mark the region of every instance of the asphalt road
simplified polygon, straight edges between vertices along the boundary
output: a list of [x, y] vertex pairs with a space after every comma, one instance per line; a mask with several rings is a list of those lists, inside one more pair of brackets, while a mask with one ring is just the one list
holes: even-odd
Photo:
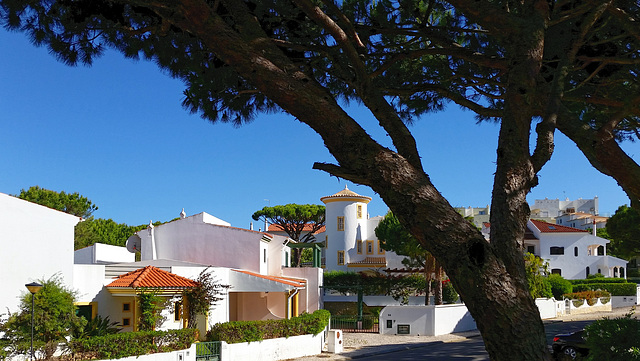
[[[397, 361], [430, 360], [428, 361], [455, 361], [459, 360], [472, 361], [489, 361], [489, 357], [486, 351], [481, 337], [477, 336], [463, 341], [444, 343], [433, 343], [423, 347], [410, 348], [406, 350], [357, 358], [358, 360], [369, 361], [386, 361], [390, 360]], [[580, 321], [550, 322], [545, 324], [545, 331], [547, 339], [547, 343], [551, 345], [554, 335], [561, 333], [566, 333], [578, 330], [593, 322], [593, 320], [582, 320]], [[507, 342], [504, 347], [508, 347]]]

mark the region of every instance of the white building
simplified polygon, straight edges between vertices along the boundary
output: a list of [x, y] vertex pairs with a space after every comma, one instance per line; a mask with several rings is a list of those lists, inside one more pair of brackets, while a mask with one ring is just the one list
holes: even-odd
[[547, 221], [553, 223], [557, 217], [567, 213], [585, 213], [593, 215], [599, 215], [598, 202], [598, 198], [597, 196], [592, 199], [584, 199], [580, 198], [572, 201], [567, 198], [566, 200], [553, 199], [535, 200], [533, 205], [530, 206], [531, 210], [531, 218]]
[[68, 288], [73, 284], [73, 266], [74, 228], [80, 219], [74, 216], [14, 197], [0, 192], [0, 282], [2, 289], [0, 296], [0, 315], [10, 312], [16, 312], [20, 303], [20, 296], [28, 292], [24, 285], [39, 280], [46, 280], [57, 274]]
[[583, 230], [593, 230], [594, 228], [599, 229], [605, 228], [609, 218], [581, 212], [574, 213], [567, 213], [560, 216], [556, 217], [555, 222], [557, 224], [580, 229]]
[[472, 217], [474, 225], [479, 228], [483, 228], [483, 225], [490, 222], [490, 206], [488, 205], [485, 207], [477, 207], [479, 208], [469, 207], [466, 208], [462, 207], [457, 207], [456, 210], [464, 217]]
[[600, 273], [607, 277], [626, 277], [625, 269], [628, 261], [606, 255], [606, 246], [609, 240], [598, 237], [587, 231], [537, 220], [529, 220], [525, 237], [525, 251], [532, 253], [548, 262], [551, 273], [559, 274], [566, 279], [584, 279], [591, 274]]
[[285, 265], [291, 251], [287, 244], [291, 241], [286, 237], [232, 227], [226, 222], [206, 213], [187, 216], [155, 227], [151, 225], [146, 229], [138, 232], [127, 240], [127, 249], [131, 252], [140, 252], [142, 261], [106, 264], [95, 264], [109, 257], [100, 254], [113, 254], [113, 249], [102, 247], [93, 248], [93, 252], [78, 250], [77, 259], [86, 264], [75, 264], [76, 281], [75, 285], [80, 291], [78, 303], [83, 314], [107, 316], [125, 326], [124, 331], [136, 330], [137, 295], [145, 286], [161, 290], [161, 294], [169, 303], [169, 307], [163, 312], [164, 320], [159, 329], [181, 328], [185, 326], [184, 310], [180, 297], [181, 291], [205, 269], [221, 284], [230, 286], [222, 300], [210, 310], [208, 318], [197, 322], [203, 337], [209, 324], [239, 320], [256, 320], [289, 318], [303, 312], [312, 312], [320, 308], [320, 289], [323, 271], [319, 268], [289, 268]]
[[335, 194], [320, 198], [326, 207], [325, 223], [326, 227], [324, 234], [319, 234], [315, 237], [320, 241], [325, 240], [325, 270], [357, 271], [372, 270], [383, 270], [387, 268], [404, 268], [401, 262], [404, 257], [397, 255], [393, 252], [386, 251], [380, 247], [380, 243], [375, 234], [375, 229], [384, 216], [369, 217], [367, 210], [367, 204], [371, 201], [370, 197], [360, 195], [346, 188]]

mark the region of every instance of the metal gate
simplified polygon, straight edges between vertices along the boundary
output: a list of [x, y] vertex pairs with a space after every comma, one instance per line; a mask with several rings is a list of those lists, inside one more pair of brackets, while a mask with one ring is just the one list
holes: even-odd
[[359, 333], [379, 333], [379, 325], [377, 316], [367, 315], [363, 315], [359, 317], [355, 315], [331, 316], [330, 323], [330, 329], [338, 329], [344, 332]]
[[214, 341], [212, 342], [202, 342], [196, 343], [196, 361], [219, 361], [222, 359], [220, 358], [221, 342], [219, 341]]

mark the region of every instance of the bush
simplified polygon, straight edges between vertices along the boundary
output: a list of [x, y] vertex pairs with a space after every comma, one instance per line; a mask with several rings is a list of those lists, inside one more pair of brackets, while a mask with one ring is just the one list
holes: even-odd
[[196, 340], [197, 334], [197, 330], [193, 329], [182, 329], [180, 330], [127, 332], [95, 337], [76, 339], [69, 341], [68, 346], [73, 358], [83, 360], [96, 358], [99, 359], [111, 359], [143, 355], [153, 353], [174, 351], [189, 348]]
[[603, 274], [599, 273], [594, 273], [596, 274], [591, 274], [587, 276], [587, 279], [594, 279], [605, 278], [605, 276]]
[[640, 360], [640, 321], [632, 318], [632, 313], [620, 318], [597, 320], [585, 328], [586, 332], [586, 341], [590, 351], [587, 360], [598, 361], [619, 361]]
[[588, 284], [581, 284], [573, 285], [573, 291], [578, 292], [592, 290], [605, 290], [613, 296], [631, 296], [636, 295], [637, 289], [637, 285], [634, 283], [590, 283]]
[[318, 310], [311, 314], [306, 313], [290, 319], [278, 320], [248, 321], [235, 321], [216, 324], [207, 332], [207, 341], [224, 341], [228, 343], [235, 343], [259, 341], [265, 339], [294, 336], [308, 334], [318, 334], [327, 327], [330, 317], [330, 313], [325, 310]]
[[0, 325], [0, 334], [3, 334], [3, 343], [8, 347], [1, 352], [9, 356], [26, 355], [30, 352], [31, 326], [31, 314], [32, 296], [35, 302], [34, 323], [34, 329], [35, 335], [33, 347], [35, 352], [47, 359], [52, 357], [59, 344], [66, 341], [66, 337], [71, 335], [74, 330], [82, 329], [87, 321], [83, 318], [76, 315], [76, 307], [74, 303], [75, 293], [64, 285], [60, 275], [54, 275], [50, 279], [38, 281], [44, 286], [34, 295], [27, 293], [22, 296], [19, 313], [13, 313], [6, 322]]
[[585, 290], [587, 291], [576, 292], [563, 295], [565, 297], [573, 300], [573, 304], [575, 307], [579, 307], [583, 305], [585, 299], [588, 305], [592, 306], [596, 303], [598, 298], [601, 298], [601, 303], [606, 304], [610, 299], [610, 294], [605, 291], [601, 291]]
[[566, 280], [561, 276], [557, 274], [552, 274], [548, 276], [548, 280], [551, 286], [551, 290], [553, 297], [557, 300], [561, 300], [564, 294], [568, 294], [573, 292], [573, 287], [570, 281]]
[[582, 284], [604, 283], [625, 283], [629, 282], [626, 279], [622, 278], [588, 278], [590, 279], [570, 280], [570, 281], [573, 285]]
[[459, 297], [451, 282], [449, 281], [450, 282], [445, 282], [443, 285], [443, 303], [446, 304], [452, 304], [457, 302]]

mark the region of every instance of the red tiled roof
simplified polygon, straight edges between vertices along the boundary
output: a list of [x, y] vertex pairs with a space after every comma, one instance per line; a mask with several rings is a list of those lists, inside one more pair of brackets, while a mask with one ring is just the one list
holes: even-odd
[[581, 230], [576, 228], [559, 225], [532, 219], [531, 221], [535, 227], [543, 233], [589, 233], [589, 231]]
[[124, 274], [118, 277], [105, 287], [124, 288], [138, 288], [142, 287], [159, 288], [191, 288], [197, 286], [197, 282], [160, 269], [152, 266], [149, 266]]
[[[275, 224], [269, 224], [267, 232], [284, 232], [283, 228], [279, 225]], [[313, 224], [308, 223], [303, 226], [303, 232], [308, 232], [312, 230]], [[325, 231], [325, 226], [322, 226], [321, 228], [317, 230], [314, 234], [321, 233]]]
[[257, 277], [288, 285], [296, 287], [305, 287], [306, 283], [306, 280], [287, 277], [272, 276], [268, 275], [264, 275], [250, 271], [237, 269], [233, 269], [233, 271], [246, 274]]
[[345, 184], [345, 189], [335, 194], [328, 196], [322, 197], [320, 200], [325, 203], [333, 199], [340, 198], [355, 198], [367, 203], [373, 198], [366, 196], [364, 196], [360, 195], [348, 189], [346, 185]]

